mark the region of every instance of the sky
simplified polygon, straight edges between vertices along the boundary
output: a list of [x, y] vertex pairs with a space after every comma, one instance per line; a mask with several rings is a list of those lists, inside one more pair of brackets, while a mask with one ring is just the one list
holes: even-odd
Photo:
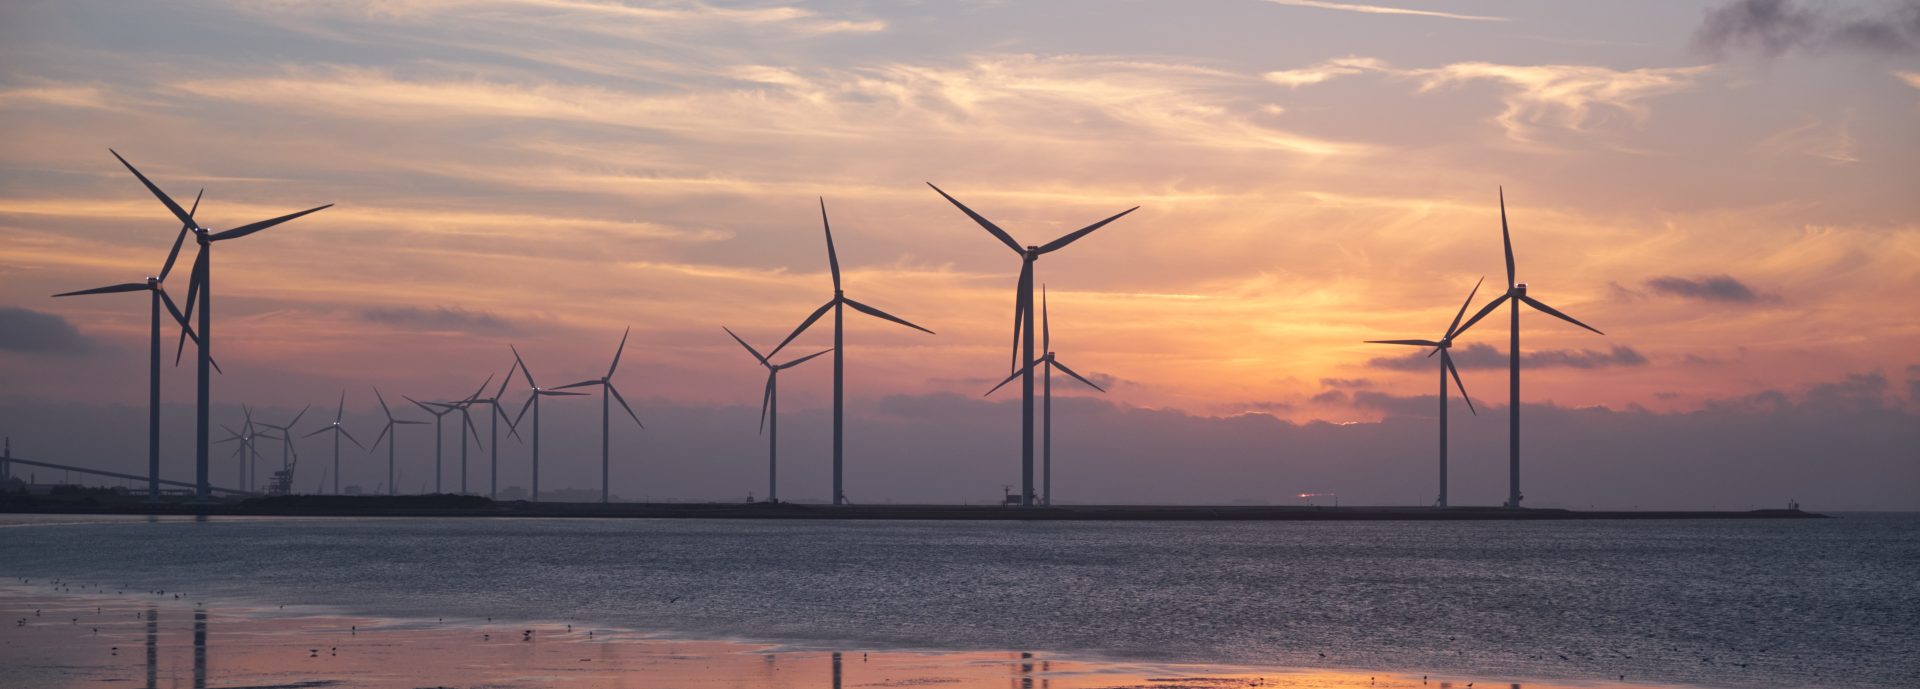
[[[615, 381], [648, 427], [615, 422], [614, 492], [630, 498], [733, 499], [764, 490], [764, 441], [754, 433], [764, 372], [720, 327], [769, 348], [831, 294], [818, 203], [830, 213], [848, 295], [935, 331], [933, 336], [849, 312], [847, 494], [855, 501], [988, 501], [1018, 479], [1018, 390], [980, 396], [1007, 373], [1018, 257], [926, 186], [934, 183], [1031, 245], [1137, 205], [1140, 210], [1038, 261], [1060, 359], [1109, 390], [1056, 385], [1057, 500], [1294, 503], [1299, 492], [1337, 493], [1350, 502], [1423, 505], [1433, 500], [1437, 368], [1422, 353], [1363, 340], [1439, 337], [1479, 279], [1475, 309], [1504, 289], [1499, 194], [1504, 188], [1519, 274], [1533, 296], [1607, 333], [1599, 336], [1532, 311], [1522, 316], [1528, 505], [1777, 506], [1794, 497], [1816, 509], [1920, 509], [1920, 202], [1920, 2], [1741, 0], [1566, 3], [1515, 0], [664, 3], [563, 0], [20, 2], [0, 8], [0, 423], [20, 455], [133, 471], [144, 465], [147, 311], [138, 294], [49, 299], [49, 295], [156, 274], [179, 225], [106, 150], [111, 146], [182, 202], [206, 189], [198, 220], [217, 230], [330, 202], [333, 208], [219, 247], [216, 264], [216, 423], [238, 426], [243, 401], [272, 418], [331, 416], [344, 390], [349, 429], [370, 442], [382, 417], [375, 396], [452, 399], [507, 371], [515, 344], [542, 386], [602, 376], [624, 329], [634, 329]], [[1475, 325], [1454, 350], [1478, 415], [1453, 400], [1453, 501], [1496, 505], [1506, 494], [1507, 324], [1503, 314]], [[826, 499], [831, 364], [825, 357], [782, 374], [782, 497]], [[598, 399], [546, 406], [542, 487], [598, 487]], [[190, 472], [192, 366], [165, 370], [167, 473]], [[405, 427], [399, 448], [416, 488], [431, 474], [431, 433]], [[348, 449], [348, 483], [384, 482], [384, 458]], [[525, 485], [526, 446], [502, 446], [502, 485]], [[830, 329], [816, 328], [793, 345], [797, 354], [831, 346]], [[308, 460], [329, 450], [317, 437], [299, 447]]]

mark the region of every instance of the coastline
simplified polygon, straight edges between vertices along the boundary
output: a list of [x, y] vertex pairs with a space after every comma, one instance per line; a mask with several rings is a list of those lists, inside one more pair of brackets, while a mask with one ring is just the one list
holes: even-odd
[[736, 640], [681, 639], [642, 631], [542, 621], [385, 618], [317, 610], [198, 602], [179, 593], [108, 590], [89, 584], [14, 581], [0, 586], [0, 667], [23, 686], [54, 687], [96, 686], [347, 687], [378, 689], [432, 686], [598, 687], [813, 687], [1006, 686], [1054, 689], [1216, 689], [1224, 687], [1314, 687], [1443, 688], [1502, 685], [1535, 689], [1638, 689], [1687, 685], [1610, 682], [1539, 681], [1497, 677], [1435, 676], [1381, 671], [1108, 661], [1041, 652], [908, 650], [859, 648], [832, 650]]
[[1028, 508], [992, 505], [828, 505], [793, 503], [585, 503], [494, 501], [483, 497], [445, 494], [410, 496], [333, 496], [297, 495], [202, 503], [186, 501], [146, 502], [143, 497], [93, 493], [62, 496], [0, 496], [0, 513], [45, 514], [368, 517], [584, 518], [817, 520], [1050, 521], [1526, 521], [1760, 519], [1823, 519], [1828, 515], [1794, 509], [1718, 510], [1574, 510], [1550, 508], [1341, 506], [1152, 505], [1064, 505]]

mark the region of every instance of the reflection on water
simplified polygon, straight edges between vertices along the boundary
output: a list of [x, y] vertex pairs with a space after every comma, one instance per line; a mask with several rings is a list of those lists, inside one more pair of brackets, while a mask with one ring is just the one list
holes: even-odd
[[193, 685], [194, 689], [205, 689], [207, 682], [207, 613], [203, 610], [196, 610], [194, 614], [194, 654]]
[[146, 623], [145, 646], [146, 674], [146, 689], [157, 689], [158, 647], [158, 613], [157, 608], [150, 605], [144, 613]]

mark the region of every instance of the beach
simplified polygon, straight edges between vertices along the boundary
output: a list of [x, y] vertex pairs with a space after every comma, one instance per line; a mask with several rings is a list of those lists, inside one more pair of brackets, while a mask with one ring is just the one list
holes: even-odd
[[1037, 652], [953, 652], [857, 649], [834, 651], [735, 641], [675, 639], [636, 631], [545, 621], [383, 618], [332, 614], [309, 608], [209, 606], [170, 592], [123, 591], [90, 585], [16, 581], [0, 588], [0, 612], [8, 621], [0, 636], [0, 666], [6, 667], [6, 686], [47, 688], [112, 686], [258, 688], [333, 687], [375, 689], [427, 687], [1036, 687], [1066, 689], [1269, 687], [1411, 687], [1521, 686], [1538, 688], [1670, 686], [1632, 683], [1548, 683], [1484, 677], [1434, 677], [1346, 670], [1270, 668], [1098, 661]]

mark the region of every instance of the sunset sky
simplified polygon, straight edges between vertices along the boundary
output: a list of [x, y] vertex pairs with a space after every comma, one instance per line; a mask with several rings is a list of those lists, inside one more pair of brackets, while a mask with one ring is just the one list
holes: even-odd
[[[0, 12], [0, 328], [0, 396], [16, 420], [145, 403], [147, 309], [139, 294], [51, 300], [48, 294], [138, 279], [157, 271], [178, 224], [106, 150], [112, 146], [182, 202], [207, 189], [198, 219], [216, 230], [329, 202], [335, 207], [216, 250], [216, 401], [288, 410], [349, 394], [349, 414], [378, 413], [370, 390], [449, 399], [506, 370], [515, 343], [543, 386], [600, 376], [624, 327], [634, 328], [617, 382], [641, 410], [724, 411], [741, 437], [676, 440], [687, 455], [722, 454], [749, 478], [762, 371], [720, 328], [770, 346], [831, 293], [816, 197], [826, 198], [849, 296], [931, 328], [933, 336], [849, 313], [848, 389], [855, 416], [882, 417], [918, 402], [970, 403], [995, 420], [969, 495], [983, 500], [1017, 478], [1017, 417], [977, 397], [1006, 373], [1018, 258], [926, 186], [931, 181], [1032, 245], [1138, 204], [1141, 210], [1039, 261], [1061, 359], [1112, 387], [1095, 414], [1057, 419], [1064, 437], [1098, 437], [1133, 413], [1175, 414], [1200, 424], [1260, 413], [1303, 429], [1351, 422], [1406, 431], [1407, 458], [1354, 457], [1357, 475], [1417, 466], [1408, 488], [1377, 488], [1377, 502], [1430, 500], [1434, 367], [1419, 355], [1361, 340], [1437, 337], [1481, 276], [1476, 308], [1504, 288], [1497, 189], [1505, 188], [1520, 278], [1534, 296], [1608, 333], [1601, 337], [1536, 313], [1523, 314], [1527, 403], [1632, 416], [1690, 438], [1688, 452], [1717, 456], [1715, 411], [1846, 405], [1821, 432], [1859, 440], [1875, 460], [1829, 493], [1859, 506], [1920, 506], [1920, 436], [1897, 430], [1920, 414], [1920, 2], [1528, 2], [1516, 0], [664, 3], [581, 0], [185, 2], [9, 1]], [[1477, 325], [1456, 351], [1480, 417], [1457, 405], [1467, 495], [1493, 503], [1504, 493], [1505, 314]], [[830, 365], [808, 364], [782, 377], [783, 407], [804, 419], [827, 404]], [[144, 426], [99, 446], [128, 469], [144, 462]], [[850, 427], [850, 457], [906, 452]], [[190, 366], [166, 371], [168, 404], [191, 404]], [[1784, 503], [1786, 478], [1724, 498]], [[620, 428], [621, 451], [663, 456], [644, 431]], [[0, 420], [44, 457], [65, 441]], [[796, 431], [796, 463], [819, 465], [818, 433]], [[825, 495], [820, 472], [801, 467], [795, 494]], [[1221, 454], [1260, 453], [1259, 442], [1217, 435]], [[597, 429], [597, 400], [568, 413]], [[830, 329], [815, 329], [796, 352], [830, 343]], [[1805, 472], [1828, 458], [1776, 458]], [[899, 487], [889, 496], [961, 499]], [[682, 493], [735, 491], [716, 479]]]

